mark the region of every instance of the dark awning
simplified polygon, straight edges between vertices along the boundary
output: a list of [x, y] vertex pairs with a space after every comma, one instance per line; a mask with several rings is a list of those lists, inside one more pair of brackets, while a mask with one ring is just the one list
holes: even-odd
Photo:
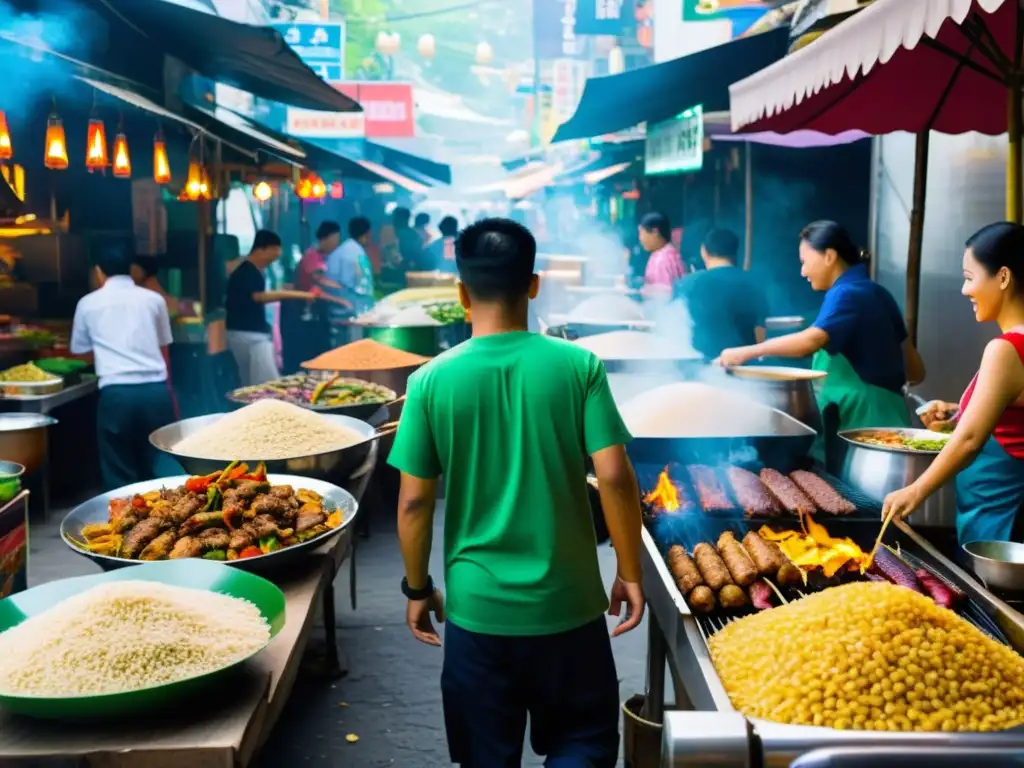
[[100, 0], [90, 4], [112, 23], [119, 21], [151, 42], [152, 46], [178, 59], [208, 78], [249, 92], [260, 97], [303, 108], [330, 111], [361, 111], [358, 104], [325, 82], [298, 57], [274, 29], [243, 24], [160, 0]]
[[779, 28], [765, 33], [735, 40], [691, 55], [616, 75], [588, 79], [579, 105], [574, 115], [560, 127], [553, 138], [554, 142], [595, 137], [629, 128], [643, 122], [651, 123], [667, 120], [692, 107], [702, 105], [705, 112], [727, 111], [729, 107], [729, 86], [786, 56], [788, 45], [788, 28]]
[[427, 186], [451, 183], [451, 166], [440, 163], [365, 139], [343, 139], [341, 140], [324, 140], [315, 142], [324, 148], [362, 164], [367, 163], [371, 166], [378, 166], [420, 182]]

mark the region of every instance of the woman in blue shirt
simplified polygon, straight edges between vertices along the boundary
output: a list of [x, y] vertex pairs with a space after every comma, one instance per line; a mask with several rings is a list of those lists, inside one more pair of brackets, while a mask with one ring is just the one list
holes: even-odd
[[802, 331], [749, 346], [724, 350], [718, 361], [725, 366], [738, 366], [760, 357], [800, 358], [812, 355], [812, 369], [828, 373], [817, 393], [824, 421], [839, 430], [888, 426], [910, 426], [909, 413], [901, 390], [907, 382], [916, 384], [923, 380], [925, 372], [922, 360], [909, 338], [898, 305], [887, 290], [870, 279], [866, 257], [854, 244], [848, 232], [833, 221], [818, 221], [807, 226], [800, 235], [801, 273], [816, 291], [826, 291], [822, 307], [812, 326]]

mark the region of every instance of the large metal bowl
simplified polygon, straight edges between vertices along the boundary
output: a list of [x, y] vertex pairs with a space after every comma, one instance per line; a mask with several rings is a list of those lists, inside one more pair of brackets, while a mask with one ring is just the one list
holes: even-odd
[[25, 467], [26, 473], [32, 474], [44, 461], [47, 453], [47, 428], [57, 423], [56, 419], [46, 415], [30, 413], [1, 413], [0, 418], [0, 460], [12, 461]]
[[823, 423], [815, 392], [815, 382], [827, 376], [826, 372], [779, 366], [741, 366], [725, 369], [730, 381], [738, 391], [747, 393], [752, 399], [784, 412], [818, 432], [822, 431]]
[[[937, 433], [916, 428], [879, 428], [848, 430], [839, 433], [836, 473], [841, 481], [859, 490], [877, 502], [882, 502], [888, 494], [910, 485], [926, 471], [938, 453], [862, 443], [856, 439], [866, 433], [895, 432], [911, 438], [936, 439], [943, 437]], [[953, 481], [941, 487], [924, 502], [913, 518], [914, 526], [924, 526], [950, 528], [955, 526], [956, 510], [956, 496]]]
[[[358, 509], [358, 502], [348, 491], [326, 482], [290, 475], [270, 474], [267, 479], [274, 485], [290, 485], [297, 489], [308, 489], [323, 496], [327, 510], [342, 509], [342, 522], [340, 526], [308, 541], [261, 556], [226, 562], [231, 566], [253, 573], [264, 574], [286, 570], [341, 533], [355, 519]], [[65, 544], [75, 552], [94, 561], [106, 571], [140, 564], [142, 561], [119, 558], [87, 552], [74, 545], [69, 537], [81, 539], [81, 530], [86, 524], [108, 523], [110, 500], [183, 485], [190, 476], [185, 475], [158, 479], [132, 484], [97, 496], [74, 508], [61, 523], [61, 536]]]
[[[349, 480], [368, 458], [374, 441], [380, 437], [390, 433], [388, 424], [378, 430], [364, 421], [346, 416], [321, 414], [321, 418], [328, 420], [336, 425], [356, 432], [362, 436], [362, 441], [346, 447], [315, 454], [285, 459], [267, 460], [261, 457], [235, 457], [240, 461], [254, 465], [261, 461], [265, 462], [268, 472], [295, 475], [341, 484]], [[214, 414], [178, 421], [154, 431], [150, 436], [150, 443], [159, 450], [171, 456], [190, 474], [205, 475], [223, 468], [228, 460], [190, 456], [179, 452], [174, 449], [184, 438], [218, 422], [227, 414]]]
[[1020, 592], [1024, 591], [1024, 544], [1005, 541], [976, 541], [963, 544], [963, 549], [970, 558], [973, 570], [989, 589], [996, 588]]
[[65, 383], [63, 377], [56, 377], [45, 381], [30, 381], [24, 382], [6, 381], [0, 382], [0, 392], [6, 398], [37, 397], [60, 392], [64, 387]]

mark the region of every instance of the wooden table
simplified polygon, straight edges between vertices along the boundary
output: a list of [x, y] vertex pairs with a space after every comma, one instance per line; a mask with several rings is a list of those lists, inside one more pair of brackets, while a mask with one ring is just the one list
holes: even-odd
[[[277, 722], [292, 691], [314, 624], [319, 600], [322, 605], [326, 644], [325, 673], [333, 678], [347, 671], [339, 658], [336, 638], [334, 580], [345, 560], [354, 554], [355, 520], [335, 539], [311, 555], [301, 569], [275, 580], [286, 596], [286, 625], [267, 649], [240, 667], [234, 677], [180, 711], [114, 722], [75, 724], [34, 720], [0, 713], [0, 768], [11, 766], [22, 768], [243, 768], [248, 765]], [[366, 463], [346, 487], [358, 500], [363, 496], [378, 454], [375, 446]]]

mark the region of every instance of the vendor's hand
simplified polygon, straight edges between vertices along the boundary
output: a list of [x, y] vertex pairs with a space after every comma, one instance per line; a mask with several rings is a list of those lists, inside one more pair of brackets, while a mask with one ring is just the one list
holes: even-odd
[[429, 614], [433, 613], [436, 620], [442, 624], [445, 620], [443, 593], [436, 588], [432, 596], [422, 600], [409, 600], [407, 607], [407, 623], [414, 637], [421, 642], [433, 646], [441, 646], [441, 641]]
[[723, 350], [719, 357], [713, 363], [724, 367], [729, 367], [742, 366], [751, 359], [751, 355], [746, 347], [735, 348]]
[[896, 519], [905, 519], [915, 512], [924, 500], [916, 486], [913, 484], [890, 494], [884, 499], [882, 510], [882, 521], [887, 520], [891, 516]]
[[317, 299], [324, 295], [324, 293], [319, 287], [315, 286], [308, 291], [311, 299]]
[[[645, 599], [641, 584], [634, 582], [627, 582], [617, 577], [611, 588], [608, 614], [612, 616], [621, 616], [620, 622], [612, 632], [612, 637], [616, 637], [634, 629], [641, 623], [645, 609]], [[623, 615], [623, 604], [625, 604], [625, 614]]]
[[959, 404], [938, 401], [929, 404], [929, 408], [923, 413], [920, 416], [922, 423], [930, 430], [940, 432], [950, 432], [955, 424], [955, 418], [959, 410]]

